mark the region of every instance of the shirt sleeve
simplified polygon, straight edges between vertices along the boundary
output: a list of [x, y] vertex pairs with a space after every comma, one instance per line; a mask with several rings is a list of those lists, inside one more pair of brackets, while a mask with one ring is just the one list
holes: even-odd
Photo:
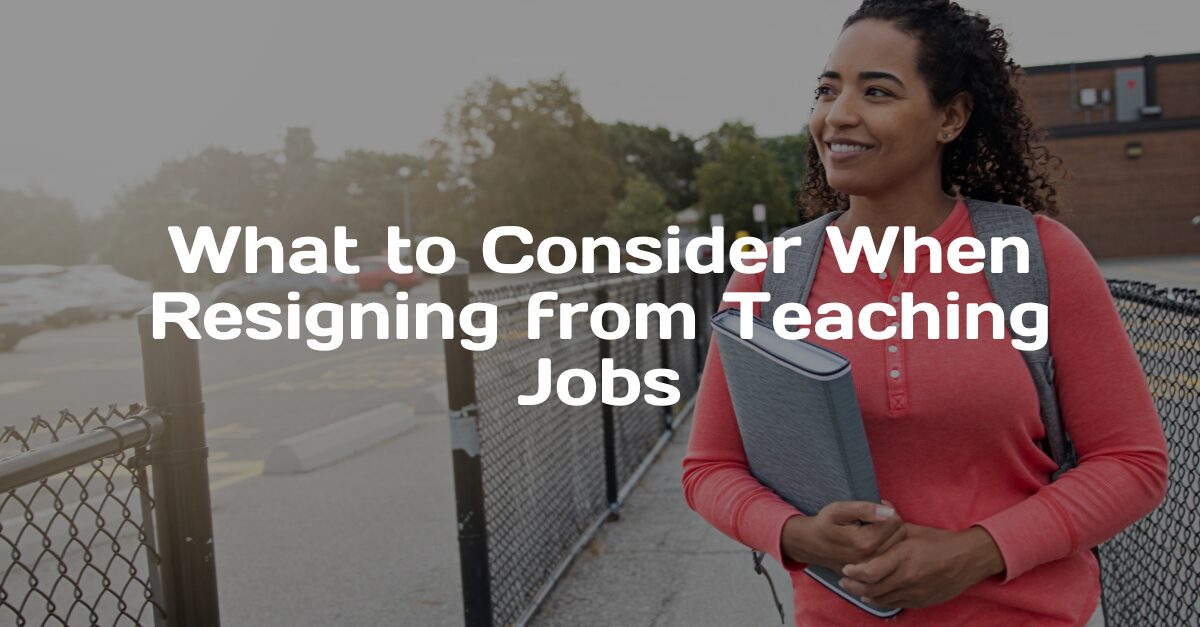
[[[715, 336], [711, 340], [696, 400], [687, 452], [683, 460], [682, 483], [687, 504], [722, 533], [749, 547], [771, 555], [789, 571], [802, 570], [806, 565], [784, 557], [781, 544], [782, 529], [787, 520], [801, 513], [751, 475], [734, 413]], [[761, 292], [762, 275], [735, 274], [725, 289], [735, 292]], [[723, 300], [717, 311], [737, 305]], [[760, 311], [756, 303], [755, 314]]]
[[1162, 426], [1143, 371], [1099, 268], [1081, 241], [1060, 222], [1037, 215], [1050, 288], [1049, 341], [1054, 361], [1057, 395], [1064, 424], [1076, 448], [1078, 465], [1024, 500], [977, 523], [992, 535], [1006, 564], [1004, 584], [1037, 566], [1101, 544], [1155, 509], [1164, 499], [1168, 474], [1168, 458]]

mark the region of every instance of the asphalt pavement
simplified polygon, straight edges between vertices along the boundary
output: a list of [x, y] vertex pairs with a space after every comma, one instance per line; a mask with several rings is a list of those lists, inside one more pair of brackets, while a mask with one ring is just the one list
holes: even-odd
[[[204, 393], [218, 581], [223, 625], [260, 627], [312, 625], [462, 625], [462, 615], [450, 446], [445, 411], [430, 404], [430, 389], [446, 389], [441, 338], [421, 340], [349, 340], [335, 352], [314, 352], [298, 341], [200, 340], [200, 357]], [[14, 351], [0, 354], [0, 425], [24, 425], [33, 416], [56, 418], [62, 409], [83, 413], [89, 408], [143, 401], [143, 377], [136, 321], [116, 319], [39, 333], [24, 340]], [[306, 473], [278, 476], [263, 475], [265, 460], [278, 443], [378, 408], [403, 404], [410, 429], [342, 460]], [[534, 274], [519, 276], [472, 275], [473, 289], [547, 277]], [[410, 293], [410, 302], [437, 302], [437, 281], [430, 281]], [[0, 518], [18, 515], [9, 506]], [[362, 294], [363, 301], [383, 297]]]

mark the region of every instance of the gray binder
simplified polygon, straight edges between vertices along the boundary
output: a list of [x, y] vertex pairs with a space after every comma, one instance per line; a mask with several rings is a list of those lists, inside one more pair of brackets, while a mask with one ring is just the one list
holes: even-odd
[[[804, 341], [780, 338], [769, 324], [754, 317], [752, 338], [744, 339], [740, 336], [741, 315], [735, 307], [714, 314], [712, 321], [737, 422], [752, 475], [806, 515], [816, 515], [827, 503], [846, 500], [880, 502], [872, 463], [848, 360], [835, 352]], [[837, 585], [842, 576], [822, 566], [810, 565], [805, 572], [847, 601], [877, 617], [884, 618], [896, 615], [901, 609], [866, 604]]]

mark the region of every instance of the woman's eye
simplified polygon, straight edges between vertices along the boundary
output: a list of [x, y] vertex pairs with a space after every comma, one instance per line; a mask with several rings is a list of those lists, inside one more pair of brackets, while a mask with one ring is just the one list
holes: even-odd
[[818, 98], [824, 95], [832, 94], [832, 90], [829, 86], [823, 85], [817, 87], [813, 92], [816, 97]]
[[867, 89], [867, 94], [871, 96], [871, 92], [877, 92], [877, 95], [885, 96], [889, 96], [890, 94], [884, 90], [880, 88], [876, 87], [872, 87]]

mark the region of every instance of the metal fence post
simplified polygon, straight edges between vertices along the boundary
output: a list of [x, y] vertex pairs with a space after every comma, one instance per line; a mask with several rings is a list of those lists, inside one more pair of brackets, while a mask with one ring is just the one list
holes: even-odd
[[[483, 485], [473, 353], [460, 343], [466, 336], [461, 326], [456, 324], [453, 338], [444, 341], [449, 415], [458, 530], [458, 537], [465, 623], [467, 627], [492, 627], [493, 615], [486, 518]], [[439, 278], [440, 301], [450, 307], [456, 320], [470, 301], [469, 282], [469, 262], [458, 258], [453, 269]]]
[[[672, 340], [664, 338], [660, 332], [659, 344], [661, 368], [667, 369], [671, 369], [670, 350], [670, 344]], [[661, 273], [657, 279], [657, 302], [670, 307], [675, 303], [667, 303], [666, 292], [666, 275]], [[672, 427], [673, 408], [669, 406], [662, 407], [663, 419], [663, 431], [670, 431]]]
[[[606, 496], [609, 507], [608, 521], [614, 521], [619, 520], [619, 488], [616, 464], [615, 423], [614, 409], [612, 405], [607, 403], [601, 403], [603, 430], [603, 438], [606, 490]], [[603, 367], [603, 361], [611, 357], [611, 341], [598, 337], [600, 362], [597, 366], [597, 371], [601, 371]], [[602, 287], [597, 290], [596, 297], [597, 304], [608, 302], [608, 288]], [[606, 312], [602, 321], [602, 325], [607, 331], [611, 318], [611, 312]]]
[[[695, 348], [694, 352], [695, 371], [698, 377], [703, 370], [708, 337], [704, 331], [708, 328], [701, 319], [697, 319], [695, 339], [693, 340]], [[712, 313], [703, 308], [701, 302], [702, 289], [700, 283], [699, 275], [689, 270], [688, 274], [691, 296], [691, 304], [694, 312], [699, 316], [708, 316]]]
[[150, 449], [155, 513], [167, 624], [178, 627], [207, 627], [220, 625], [212, 515], [208, 475], [204, 412], [197, 340], [188, 338], [178, 325], [166, 325], [163, 339], [153, 338], [152, 314], [144, 309], [138, 316], [144, 374], [146, 404], [163, 415], [165, 430]]

